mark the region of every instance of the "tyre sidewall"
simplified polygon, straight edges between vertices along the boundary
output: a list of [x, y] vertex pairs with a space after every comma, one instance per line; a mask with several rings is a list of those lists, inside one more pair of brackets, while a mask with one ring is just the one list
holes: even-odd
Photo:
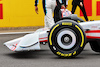
[[[69, 57], [67, 58], [72, 57], [74, 57], [78, 55], [79, 53], [80, 55], [80, 53], [83, 49], [85, 45], [86, 39], [85, 33], [84, 32], [82, 28], [77, 22], [70, 20], [62, 20], [58, 22], [51, 28], [48, 38], [48, 40], [49, 46], [52, 52], [58, 56], [61, 57]], [[75, 35], [77, 39], [75, 46], [71, 49], [65, 50], [59, 47], [59, 46], [56, 40], [57, 33], [61, 30], [63, 29], [70, 29], [74, 31], [75, 33]]]

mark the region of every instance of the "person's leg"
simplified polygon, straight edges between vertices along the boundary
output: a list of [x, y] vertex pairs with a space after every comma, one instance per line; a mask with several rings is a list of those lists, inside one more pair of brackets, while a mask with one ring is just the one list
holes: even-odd
[[47, 12], [46, 5], [46, 1], [44, 0], [42, 0], [42, 3], [45, 16], [44, 20], [45, 24], [45, 27], [48, 27], [46, 16]]
[[50, 28], [55, 24], [52, 13], [52, 9], [48, 8], [47, 9], [47, 13], [45, 17], [45, 23], [46, 25], [45, 26]]
[[44, 5], [43, 9], [44, 7], [45, 17], [45, 27], [49, 27], [50, 28], [55, 24], [54, 21], [52, 13], [54, 12], [54, 9], [56, 5], [56, 0], [43, 0], [43, 5]]
[[72, 12], [71, 10], [72, 14], [74, 14], [75, 11], [77, 6], [78, 5], [74, 4], [72, 6]]
[[88, 19], [85, 9], [84, 4], [82, 8], [80, 5], [78, 5], [82, 11], [83, 14], [86, 21], [88, 21]]
[[59, 15], [60, 7], [58, 6], [56, 6], [54, 12], [54, 19], [55, 23], [60, 20]]

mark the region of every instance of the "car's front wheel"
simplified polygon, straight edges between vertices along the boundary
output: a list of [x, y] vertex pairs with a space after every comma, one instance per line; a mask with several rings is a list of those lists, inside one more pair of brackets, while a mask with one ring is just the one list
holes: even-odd
[[85, 45], [86, 39], [85, 33], [84, 32], [80, 25], [76, 22], [71, 20], [62, 20], [60, 21], [54, 25], [50, 31], [48, 38], [49, 46], [52, 52], [58, 56], [60, 57], [64, 57], [69, 58], [74, 57], [81, 53]]

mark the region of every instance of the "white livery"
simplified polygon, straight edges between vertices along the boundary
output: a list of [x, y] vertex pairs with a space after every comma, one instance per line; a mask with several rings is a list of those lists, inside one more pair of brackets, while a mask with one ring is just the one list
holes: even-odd
[[46, 42], [47, 41], [47, 37], [48, 35], [47, 31], [49, 31], [49, 28], [40, 28], [42, 29], [38, 29], [36, 32], [29, 34], [28, 34], [23, 37], [18, 38], [4, 43], [4, 45], [6, 45], [10, 50], [15, 51], [23, 51], [36, 50], [40, 50], [40, 42]]
[[[29, 34], [28, 34], [23, 37], [12, 40], [4, 43], [4, 45], [6, 45], [10, 50], [15, 51], [23, 51], [36, 50], [40, 50], [40, 42], [47, 42], [48, 40], [48, 32], [47, 31], [51, 30], [48, 28], [40, 28], [42, 29], [38, 29], [36, 32]], [[79, 23], [83, 28], [85, 30], [86, 34], [87, 38], [91, 39], [96, 38], [100, 38], [100, 21], [88, 21], [90, 22], [85, 22]], [[87, 30], [89, 29], [89, 31], [86, 31]]]
[[[79, 18], [75, 15], [71, 14], [68, 10], [61, 10], [62, 12], [62, 14], [61, 14], [63, 18], [51, 27], [51, 29], [49, 28], [43, 28], [39, 29], [33, 33], [28, 34], [22, 37], [9, 41], [4, 43], [4, 45], [8, 47], [10, 50], [18, 52], [22, 51], [39, 50], [41, 49], [40, 45], [41, 41], [42, 43], [47, 42], [48, 42], [50, 48], [53, 53], [60, 57], [64, 57], [69, 58], [74, 57], [81, 53], [86, 43], [89, 42], [91, 47], [93, 51], [98, 52], [100, 52], [100, 21], [91, 21], [85, 22], [80, 18]], [[79, 21], [80, 21], [80, 23], [76, 22]]]

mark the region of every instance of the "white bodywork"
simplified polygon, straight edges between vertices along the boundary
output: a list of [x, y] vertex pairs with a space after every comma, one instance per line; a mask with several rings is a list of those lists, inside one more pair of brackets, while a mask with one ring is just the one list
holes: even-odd
[[33, 33], [25, 35], [25, 36], [12, 40], [4, 43], [4, 45], [6, 45], [10, 50], [15, 51], [23, 51], [36, 50], [40, 50], [40, 42], [44, 42], [47, 41], [48, 34], [47, 31], [51, 30], [48, 28], [42, 28], [40, 29], [39, 29]]
[[89, 22], [85, 22], [79, 23], [84, 29], [96, 30], [100, 30], [100, 21], [87, 21]]
[[83, 28], [85, 31], [87, 39], [95, 39], [99, 38], [100, 40], [100, 21], [87, 21], [89, 22], [79, 23]]
[[[39, 29], [33, 33], [25, 35], [24, 37], [18, 38], [4, 43], [4, 45], [6, 45], [10, 50], [15, 51], [21, 51], [36, 50], [40, 50], [40, 42], [47, 42], [48, 38], [48, 34], [47, 31], [51, 30], [48, 28], [42, 28], [40, 29]], [[79, 23], [83, 28], [85, 30], [87, 38], [100, 38], [100, 21], [88, 21], [90, 22], [85, 22]]]

